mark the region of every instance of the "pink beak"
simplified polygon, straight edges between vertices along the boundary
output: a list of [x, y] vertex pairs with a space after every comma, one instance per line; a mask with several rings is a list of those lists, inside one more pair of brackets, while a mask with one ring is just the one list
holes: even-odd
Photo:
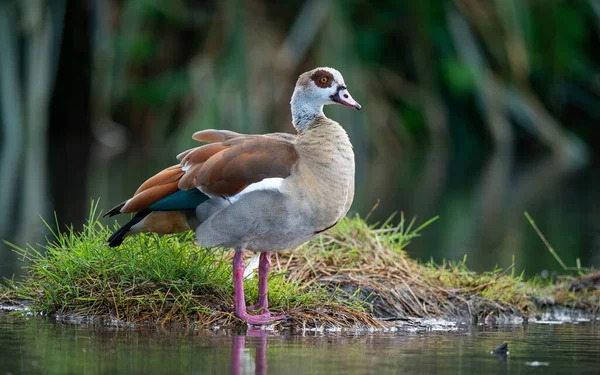
[[353, 99], [345, 86], [338, 86], [337, 91], [334, 95], [331, 96], [331, 100], [337, 103], [347, 106], [352, 107], [358, 110], [361, 110], [361, 105]]

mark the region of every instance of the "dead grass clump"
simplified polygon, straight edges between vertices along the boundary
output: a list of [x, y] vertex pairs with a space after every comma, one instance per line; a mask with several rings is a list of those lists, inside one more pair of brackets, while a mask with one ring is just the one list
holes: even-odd
[[369, 226], [357, 216], [345, 220], [319, 238], [291, 252], [278, 253], [275, 263], [277, 271], [284, 273], [288, 279], [305, 286], [322, 285], [338, 295], [367, 302], [375, 316], [381, 318], [406, 317], [451, 317], [467, 316], [474, 319], [485, 318], [494, 315], [510, 314], [525, 315], [536, 308], [531, 296], [538, 291], [534, 282], [524, 282], [522, 275], [515, 275], [512, 266], [505, 270], [477, 273], [467, 269], [466, 261], [437, 265], [432, 262], [424, 264], [409, 258], [403, 250], [413, 238], [418, 236], [423, 228], [431, 223], [435, 218], [413, 230], [414, 221], [406, 222], [402, 217], [399, 225], [392, 227], [386, 223], [380, 227]]

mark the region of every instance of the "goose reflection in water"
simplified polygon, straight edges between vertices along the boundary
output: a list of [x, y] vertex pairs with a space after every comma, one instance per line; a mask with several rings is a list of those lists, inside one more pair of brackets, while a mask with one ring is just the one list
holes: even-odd
[[251, 342], [255, 348], [254, 363], [254, 373], [261, 375], [267, 374], [267, 366], [266, 357], [267, 341], [268, 331], [258, 329], [249, 329], [245, 335], [232, 335], [232, 342], [231, 367], [231, 374], [233, 375], [250, 374], [251, 372], [253, 361], [249, 351], [245, 347], [247, 337], [249, 337]]

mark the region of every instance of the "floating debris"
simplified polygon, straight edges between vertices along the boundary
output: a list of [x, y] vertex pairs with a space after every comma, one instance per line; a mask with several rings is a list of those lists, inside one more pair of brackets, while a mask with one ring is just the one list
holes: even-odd
[[500, 355], [507, 355], [509, 354], [508, 347], [508, 342], [504, 342], [490, 352], [491, 354]]
[[525, 365], [528, 366], [534, 367], [549, 366], [550, 364], [550, 362], [544, 362], [534, 361], [532, 362], [525, 362]]

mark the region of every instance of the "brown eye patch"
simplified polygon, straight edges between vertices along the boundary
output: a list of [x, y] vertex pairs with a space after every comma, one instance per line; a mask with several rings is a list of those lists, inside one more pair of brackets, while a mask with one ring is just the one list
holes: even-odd
[[312, 74], [310, 78], [311, 78], [316, 85], [321, 88], [328, 88], [332, 86], [333, 82], [333, 76], [330, 72], [323, 70], [318, 70]]

